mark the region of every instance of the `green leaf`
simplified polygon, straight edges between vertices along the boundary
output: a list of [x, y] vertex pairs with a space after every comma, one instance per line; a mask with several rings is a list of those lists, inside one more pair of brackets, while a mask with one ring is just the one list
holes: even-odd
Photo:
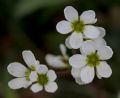
[[14, 15], [16, 18], [20, 18], [35, 11], [36, 10], [41, 9], [39, 8], [51, 7], [63, 4], [69, 1], [65, 0], [20, 0], [18, 3], [18, 5], [17, 3], [14, 9]]

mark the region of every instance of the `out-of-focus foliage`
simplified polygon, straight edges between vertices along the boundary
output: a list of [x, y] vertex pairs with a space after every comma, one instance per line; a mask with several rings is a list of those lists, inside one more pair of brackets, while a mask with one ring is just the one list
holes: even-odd
[[[65, 97], [72, 98], [78, 97], [85, 98], [96, 98], [96, 96], [101, 95], [101, 97], [99, 96], [101, 98], [117, 98], [117, 94], [120, 89], [120, 71], [119, 73], [120, 65], [120, 17], [120, 0], [0, 0], [0, 78], [0, 98], [52, 98], [50, 97], [59, 98], [67, 98]], [[110, 46], [114, 49], [114, 54], [113, 58], [109, 61], [109, 63], [112, 67], [113, 73], [112, 77], [108, 79], [104, 79], [100, 80], [96, 79], [93, 83], [85, 86], [81, 86], [77, 85], [71, 77], [72, 76], [64, 76], [64, 78], [60, 77], [57, 82], [58, 82], [59, 87], [58, 91], [54, 94], [47, 94], [43, 92], [36, 94], [34, 94], [30, 91], [28, 89], [23, 91], [23, 90], [14, 91], [9, 89], [7, 84], [11, 77], [8, 73], [6, 68], [8, 64], [15, 61], [22, 62], [24, 63], [22, 59], [21, 53], [23, 49], [28, 49], [32, 50], [37, 57], [42, 62], [40, 63], [45, 63], [44, 57], [46, 53], [52, 53], [59, 54], [59, 45], [60, 43], [64, 43], [66, 36], [60, 35], [60, 34], [56, 32], [56, 23], [63, 19], [64, 19], [64, 15], [63, 11], [64, 7], [69, 5], [74, 6], [80, 13], [85, 10], [91, 9], [96, 11], [97, 16], [98, 20], [97, 25], [99, 25], [105, 28], [107, 32], [106, 34], [107, 34], [105, 38]]]

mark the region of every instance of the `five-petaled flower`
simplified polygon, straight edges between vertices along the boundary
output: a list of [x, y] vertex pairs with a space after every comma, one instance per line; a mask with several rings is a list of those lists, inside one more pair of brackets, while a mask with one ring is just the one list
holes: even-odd
[[85, 11], [79, 16], [77, 11], [72, 6], [68, 6], [64, 9], [64, 13], [66, 20], [63, 20], [58, 23], [56, 27], [57, 31], [62, 34], [67, 34], [72, 32], [72, 33], [69, 37], [69, 43], [71, 47], [71, 48], [76, 49], [80, 48], [80, 46], [81, 46], [84, 39], [84, 38], [88, 38], [93, 39], [98, 38], [100, 34], [100, 32], [98, 28], [98, 27], [91, 25], [95, 23], [96, 23], [97, 19], [95, 17], [95, 12], [92, 10]]
[[30, 80], [35, 83], [31, 86], [31, 90], [35, 93], [39, 92], [40, 91], [44, 89], [42, 88], [44, 88], [46, 92], [53, 93], [57, 90], [58, 86], [57, 86], [56, 82], [53, 81], [55, 81], [57, 77], [55, 72], [52, 70], [48, 70], [48, 69], [45, 65], [41, 65], [41, 67], [40, 65], [37, 71], [37, 73], [33, 72], [32, 73], [30, 77]]
[[30, 77], [29, 79], [31, 72], [35, 72], [39, 65], [39, 61], [35, 59], [35, 58], [34, 54], [30, 51], [25, 50], [25, 51], [22, 52], [22, 55], [24, 60], [28, 67], [26, 67], [22, 64], [18, 62], [14, 62], [9, 64], [7, 68], [9, 73], [15, 77], [16, 77], [15, 79], [11, 80], [8, 84], [11, 89], [15, 89], [26, 88], [32, 84], [32, 81], [30, 81]]
[[105, 60], [107, 60], [111, 58], [113, 54], [113, 53], [112, 49], [108, 46], [102, 46], [101, 48], [97, 49], [95, 48], [94, 43], [91, 42], [93, 41], [87, 41], [83, 44], [85, 45], [82, 45], [81, 50], [81, 54], [76, 54], [71, 57], [70, 56], [69, 62], [72, 67], [72, 69], [71, 73], [75, 79], [78, 84], [87, 84], [93, 81], [95, 74], [95, 70], [96, 72], [96, 74], [99, 79], [103, 78], [101, 77], [107, 78], [111, 76], [112, 72], [111, 68], [110, 67]]

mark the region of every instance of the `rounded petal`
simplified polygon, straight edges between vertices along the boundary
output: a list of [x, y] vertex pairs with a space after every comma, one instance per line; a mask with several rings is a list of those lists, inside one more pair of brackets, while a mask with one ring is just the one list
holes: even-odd
[[111, 48], [108, 46], [104, 46], [106, 47], [101, 47], [100, 51], [99, 49], [98, 51], [99, 52], [97, 52], [101, 60], [105, 60], [109, 59], [113, 56], [113, 52]]
[[57, 82], [50, 82], [46, 85], [45, 86], [45, 91], [49, 92], [50, 93], [54, 93], [58, 88], [57, 84], [55, 83]]
[[36, 82], [38, 78], [38, 76], [36, 72], [34, 70], [32, 73], [31, 71], [30, 78], [31, 83], [32, 82]]
[[27, 72], [27, 68], [23, 65], [21, 63], [15, 62], [10, 64], [9, 64], [7, 68], [8, 72], [12, 75], [16, 77], [24, 77], [25, 75], [26, 70]]
[[56, 28], [59, 33], [63, 34], [67, 34], [71, 32], [72, 31], [72, 27], [70, 22], [63, 20], [64, 21], [59, 21], [61, 22], [57, 23]]
[[94, 44], [91, 40], [87, 40], [89, 41], [84, 41], [80, 49], [81, 53], [84, 54], [89, 55], [87, 54], [95, 53], [96, 50]]
[[60, 44], [60, 50], [62, 54], [62, 55], [66, 55], [67, 50], [66, 49], [66, 48], [64, 44]]
[[56, 71], [51, 70], [50, 69], [47, 73], [48, 80], [51, 81], [55, 81], [57, 77], [56, 73], [54, 72]]
[[83, 68], [82, 67], [80, 74], [81, 80], [85, 83], [89, 83], [93, 81], [95, 75], [94, 68], [94, 67], [87, 66]]
[[[102, 79], [102, 77], [97, 71], [96, 73], [96, 77], [97, 75], [98, 79]], [[96, 70], [97, 70], [97, 69], [96, 68]]]
[[87, 83], [85, 83], [79, 78], [75, 78], [76, 83], [80, 85], [85, 85]]
[[99, 29], [100, 33], [100, 37], [104, 37], [106, 34], [106, 33], [105, 29], [101, 27], [96, 27]]
[[92, 10], [87, 10], [89, 11], [84, 11], [80, 16], [80, 20], [81, 20], [86, 24], [93, 24], [97, 22], [97, 19], [95, 17], [95, 12]]
[[29, 81], [28, 81], [24, 78], [16, 78], [14, 79], [9, 82], [8, 81], [8, 86], [12, 89], [18, 89], [28, 87], [28, 85], [30, 85]]
[[80, 78], [80, 73], [81, 69], [80, 68], [76, 68], [72, 67], [71, 72], [71, 73], [74, 79], [75, 78]]
[[105, 62], [101, 62], [96, 68], [97, 69], [97, 73], [102, 77], [107, 78], [111, 76], [112, 75], [112, 71], [109, 65]]
[[73, 55], [71, 58], [70, 56], [69, 63], [72, 67], [79, 68], [80, 68], [86, 65], [86, 57], [82, 55], [78, 54]]
[[22, 52], [23, 58], [25, 62], [28, 66], [29, 67], [31, 68], [32, 67], [36, 65], [36, 60], [34, 55], [31, 51], [27, 50], [25, 50]]
[[73, 34], [72, 32], [72, 36], [71, 34], [69, 41], [70, 45], [73, 49], [77, 49], [80, 48], [81, 45], [83, 41], [83, 37], [81, 33], [79, 33], [74, 32]]
[[100, 36], [100, 32], [98, 28], [94, 26], [90, 25], [89, 25], [85, 26], [85, 27], [84, 31], [83, 31], [86, 37], [88, 38], [95, 39], [93, 38], [98, 38]]
[[47, 54], [45, 58], [47, 63], [48, 63], [48, 65], [52, 66], [50, 67], [59, 68], [66, 68], [67, 67], [65, 63], [63, 62], [63, 58], [60, 56], [56, 56], [51, 54]]
[[33, 91], [31, 92], [37, 93], [42, 90], [43, 90], [43, 86], [39, 85], [41, 84], [35, 83], [37, 84], [33, 84], [30, 89]]
[[70, 36], [66, 38], [65, 43], [66, 47], [70, 49], [72, 48], [70, 45], [70, 41], [69, 43]]
[[37, 72], [40, 74], [46, 74], [48, 70], [48, 67], [45, 65], [41, 64], [37, 69]]
[[102, 38], [98, 38], [93, 40], [95, 44], [96, 49], [98, 50], [102, 49], [100, 48], [103, 47], [107, 45], [106, 41]]
[[78, 20], [78, 13], [76, 9], [71, 6], [67, 6], [64, 10], [64, 14], [66, 19], [71, 22], [76, 21], [74, 20]]

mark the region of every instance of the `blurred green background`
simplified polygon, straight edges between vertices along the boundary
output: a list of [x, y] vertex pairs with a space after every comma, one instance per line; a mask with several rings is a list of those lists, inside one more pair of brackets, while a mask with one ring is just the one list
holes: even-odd
[[[0, 98], [118, 98], [117, 96], [119, 91], [120, 91], [120, 60], [120, 0], [0, 0]], [[66, 36], [61, 34], [57, 33], [56, 29], [56, 25], [60, 20], [64, 19], [64, 15], [63, 11], [66, 6], [70, 5], [76, 8], [79, 12], [80, 13], [86, 10], [95, 10], [97, 15], [98, 21], [96, 25], [101, 26], [105, 28], [107, 32], [105, 38], [108, 44], [112, 47], [114, 51], [114, 55], [112, 59], [108, 61], [111, 66], [113, 71], [112, 77], [108, 79], [103, 79], [101, 80], [95, 79], [94, 82], [88, 85], [84, 86], [80, 86], [75, 83], [71, 76], [67, 75], [60, 77], [57, 81], [59, 88], [56, 93], [52, 94], [49, 94], [45, 92], [44, 91], [36, 94], [32, 93], [29, 89], [23, 89], [15, 91], [14, 90], [10, 90], [7, 84], [9, 80], [13, 79], [12, 78], [8, 73], [6, 67], [7, 67], [9, 63], [16, 61], [20, 62], [24, 64], [21, 53], [25, 49], [29, 50], [28, 49], [32, 50], [35, 55], [40, 61], [41, 63], [45, 63], [44, 56], [45, 58], [45, 54], [49, 53], [60, 54], [59, 49], [59, 45], [60, 43], [64, 43]]]

